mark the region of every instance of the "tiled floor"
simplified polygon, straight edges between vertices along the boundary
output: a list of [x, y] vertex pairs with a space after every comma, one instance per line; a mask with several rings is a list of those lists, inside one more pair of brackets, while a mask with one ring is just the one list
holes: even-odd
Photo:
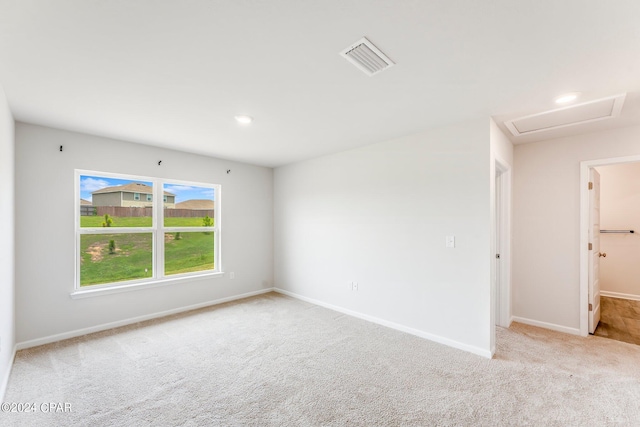
[[606, 297], [601, 297], [601, 319], [599, 324], [593, 335], [640, 345], [640, 301], [637, 301]]

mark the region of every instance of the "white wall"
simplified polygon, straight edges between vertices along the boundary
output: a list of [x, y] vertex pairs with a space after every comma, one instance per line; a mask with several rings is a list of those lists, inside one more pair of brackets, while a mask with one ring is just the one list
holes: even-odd
[[580, 332], [580, 277], [579, 272], [580, 244], [580, 161], [636, 155], [640, 154], [640, 127], [628, 127], [613, 130], [572, 137], [519, 145], [514, 148], [513, 229], [513, 313], [517, 320], [576, 334]]
[[[18, 342], [38, 343], [60, 334], [67, 336], [75, 331], [215, 300], [271, 287], [273, 279], [273, 169], [259, 167], [137, 144], [19, 123], [16, 127], [16, 331]], [[90, 170], [142, 175], [222, 184], [222, 265], [226, 272], [235, 272], [235, 279], [221, 278], [202, 280], [128, 292], [74, 300], [69, 296], [74, 286], [74, 172], [76, 168]], [[58, 151], [60, 144], [64, 146], [63, 152]]]
[[13, 359], [15, 340], [14, 292], [14, 122], [8, 106], [3, 89], [0, 86], [0, 223], [0, 400], [2, 402]]
[[600, 234], [600, 251], [608, 255], [600, 260], [600, 288], [604, 295], [636, 299], [640, 299], [640, 242], [640, 162], [598, 167], [596, 167], [601, 176], [600, 219], [601, 229], [618, 230], [632, 229], [637, 232], [633, 234]]
[[[422, 133], [283, 167], [276, 168], [274, 176], [275, 230], [275, 287], [318, 302], [364, 316], [454, 346], [488, 356], [490, 352], [490, 181], [490, 158], [489, 125], [488, 120], [478, 120]], [[445, 248], [446, 235], [456, 235], [456, 248]], [[349, 289], [348, 281], [358, 281], [358, 292]]]

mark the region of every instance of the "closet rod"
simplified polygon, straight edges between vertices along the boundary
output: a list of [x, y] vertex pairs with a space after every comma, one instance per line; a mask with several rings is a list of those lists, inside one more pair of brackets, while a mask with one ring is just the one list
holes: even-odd
[[622, 234], [622, 233], [626, 234], [630, 233], [634, 233], [634, 230], [600, 230], [600, 233]]

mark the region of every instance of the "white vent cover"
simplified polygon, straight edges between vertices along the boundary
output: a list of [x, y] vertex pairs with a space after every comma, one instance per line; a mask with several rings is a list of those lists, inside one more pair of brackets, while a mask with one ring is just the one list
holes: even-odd
[[623, 94], [553, 110], [523, 117], [504, 122], [504, 124], [514, 136], [522, 136], [544, 131], [548, 131], [566, 127], [578, 125], [601, 120], [615, 118], [619, 116], [623, 106], [626, 94]]
[[371, 76], [396, 64], [366, 38], [364, 37], [339, 53], [340, 55], [351, 62], [368, 75]]

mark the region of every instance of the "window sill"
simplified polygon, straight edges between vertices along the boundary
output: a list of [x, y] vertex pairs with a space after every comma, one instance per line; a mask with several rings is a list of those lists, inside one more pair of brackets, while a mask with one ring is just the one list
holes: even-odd
[[173, 278], [167, 278], [141, 283], [107, 286], [109, 287], [101, 287], [93, 289], [89, 287], [85, 289], [76, 290], [69, 295], [73, 299], [79, 299], [118, 293], [133, 291], [181, 283], [192, 281], [225, 277], [224, 276], [224, 272], [218, 272], [214, 273], [210, 273], [197, 275], [185, 276]]

